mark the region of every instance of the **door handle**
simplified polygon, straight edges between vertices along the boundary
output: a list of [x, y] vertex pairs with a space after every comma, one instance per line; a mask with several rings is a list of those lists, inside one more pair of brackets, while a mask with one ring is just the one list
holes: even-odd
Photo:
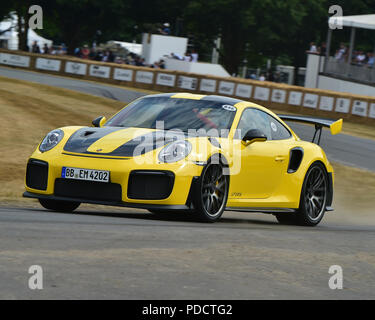
[[285, 160], [286, 158], [283, 156], [276, 156], [275, 159], [275, 161], [281, 162]]

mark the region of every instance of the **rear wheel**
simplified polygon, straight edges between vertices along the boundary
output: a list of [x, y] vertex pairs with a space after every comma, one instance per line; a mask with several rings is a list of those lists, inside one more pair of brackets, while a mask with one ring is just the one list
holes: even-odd
[[300, 206], [297, 214], [301, 225], [314, 226], [318, 224], [322, 219], [324, 215], [326, 208], [327, 199], [328, 191], [328, 179], [326, 171], [323, 165], [319, 163], [316, 163], [311, 166], [306, 175], [303, 186], [301, 195]]
[[198, 219], [207, 222], [214, 222], [218, 220], [224, 212], [227, 200], [229, 187], [229, 181], [228, 176], [224, 174], [223, 165], [209, 162], [204, 168], [196, 188], [193, 201], [195, 208], [195, 213]]
[[61, 201], [48, 199], [39, 199], [40, 204], [46, 209], [55, 211], [60, 212], [72, 212], [79, 207], [80, 203], [78, 202]]
[[290, 214], [286, 213], [280, 214], [276, 214], [276, 217], [279, 222], [283, 224], [295, 224], [307, 226], [316, 226], [323, 218], [326, 208], [328, 189], [328, 179], [326, 171], [324, 167], [321, 163], [314, 163], [309, 169], [306, 174], [301, 193], [299, 209], [296, 213]]

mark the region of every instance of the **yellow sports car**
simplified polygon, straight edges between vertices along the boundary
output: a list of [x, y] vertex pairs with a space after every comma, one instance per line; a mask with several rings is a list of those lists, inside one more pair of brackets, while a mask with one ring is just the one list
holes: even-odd
[[[340, 133], [343, 119], [336, 121], [300, 116], [278, 116], [269, 110], [257, 104], [221, 96], [180, 93], [170, 93], [145, 96], [132, 102], [107, 121], [103, 116], [93, 120], [94, 127], [80, 127], [74, 126], [59, 128], [48, 133], [31, 156], [27, 164], [25, 197], [38, 199], [43, 207], [50, 210], [72, 212], [82, 203], [122, 206], [147, 209], [153, 213], [187, 211], [200, 220], [212, 222], [217, 221], [225, 210], [238, 211], [254, 211], [274, 214], [280, 223], [314, 226], [320, 222], [325, 212], [331, 210], [333, 194], [333, 169], [319, 143], [322, 127], [329, 127], [332, 134]], [[300, 121], [316, 125], [313, 142], [302, 141], [282, 120]]]

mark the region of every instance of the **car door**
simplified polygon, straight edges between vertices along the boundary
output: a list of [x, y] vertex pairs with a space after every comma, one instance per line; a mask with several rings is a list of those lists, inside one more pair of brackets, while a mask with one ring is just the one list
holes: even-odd
[[232, 198], [251, 199], [264, 199], [270, 197], [280, 184], [282, 183], [283, 177], [287, 172], [288, 161], [292, 135], [280, 122], [267, 113], [256, 108], [248, 108], [243, 111], [238, 127], [241, 139], [248, 130], [255, 129], [261, 130], [267, 137], [267, 140], [263, 142], [254, 142], [248, 145], [241, 143], [241, 168], [239, 174], [231, 177], [231, 192], [229, 196]]

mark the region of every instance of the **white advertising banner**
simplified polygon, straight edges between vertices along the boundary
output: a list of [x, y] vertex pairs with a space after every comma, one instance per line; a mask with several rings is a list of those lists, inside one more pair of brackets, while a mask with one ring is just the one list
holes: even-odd
[[109, 78], [110, 72], [110, 67], [95, 65], [91, 65], [89, 69], [89, 75], [95, 77], [105, 78]]
[[115, 80], [126, 81], [132, 81], [133, 74], [133, 70], [119, 68], [115, 68], [113, 77]]
[[367, 115], [368, 102], [359, 100], [355, 100], [353, 101], [352, 114], [364, 117], [368, 116]]
[[289, 105], [293, 105], [300, 106], [301, 104], [302, 96], [302, 92], [294, 91], [290, 91], [289, 96], [288, 103]]
[[372, 103], [370, 106], [369, 117], [371, 118], [375, 118], [375, 103]]
[[175, 83], [176, 76], [172, 74], [160, 73], [158, 73], [157, 76], [156, 84], [159, 85], [174, 87]]
[[240, 97], [249, 98], [251, 97], [252, 91], [252, 85], [237, 84], [236, 93], [235, 95]]
[[66, 62], [65, 67], [65, 72], [68, 73], [82, 75], [86, 75], [87, 69], [87, 65], [83, 63], [71, 62]]
[[0, 64], [22, 67], [29, 67], [30, 65], [30, 57], [26, 56], [15, 55], [11, 54], [4, 53], [0, 53]]
[[141, 71], [137, 71], [136, 74], [136, 82], [150, 84], [154, 83], [153, 82], [153, 72]]
[[211, 92], [215, 92], [216, 88], [216, 80], [208, 79], [201, 79], [200, 86], [200, 90], [202, 91]]
[[218, 92], [221, 94], [226, 95], [232, 95], [234, 94], [234, 90], [235, 84], [233, 82], [221, 81], [220, 80]]
[[60, 60], [51, 59], [41, 58], [37, 58], [36, 61], [36, 67], [37, 69], [53, 71], [58, 71], [60, 70], [61, 62]]
[[261, 87], [255, 87], [254, 98], [255, 99], [259, 100], [268, 101], [269, 99], [270, 90], [269, 88]]
[[307, 93], [304, 95], [304, 99], [303, 106], [305, 107], [312, 108], [316, 108], [317, 106], [319, 96], [316, 94], [311, 94]]
[[196, 90], [197, 86], [197, 78], [183, 76], [179, 76], [178, 81], [178, 87], [181, 88], [191, 90]]
[[350, 99], [342, 98], [338, 98], [336, 101], [336, 105], [335, 110], [336, 112], [347, 113], [349, 112], [350, 104]]
[[273, 89], [272, 92], [271, 100], [272, 102], [281, 103], [285, 103], [286, 99], [286, 90], [278, 89]]
[[332, 111], [333, 109], [334, 98], [333, 97], [325, 96], [321, 96], [320, 98], [319, 109], [321, 110], [328, 111]]

